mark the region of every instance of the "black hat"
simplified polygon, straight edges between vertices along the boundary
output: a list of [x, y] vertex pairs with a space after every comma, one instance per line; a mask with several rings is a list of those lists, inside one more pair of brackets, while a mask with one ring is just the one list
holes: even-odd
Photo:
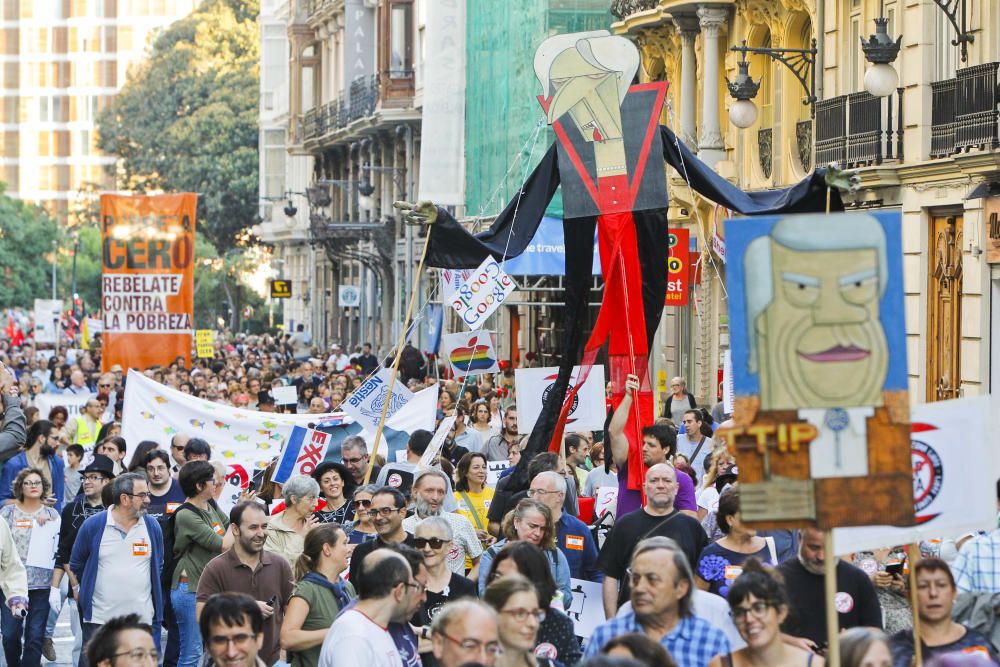
[[352, 475], [345, 465], [339, 462], [329, 461], [325, 461], [316, 466], [311, 476], [318, 484], [325, 473], [331, 470], [336, 470], [344, 481], [344, 495], [349, 499], [353, 494], [354, 488], [357, 486]]
[[83, 474], [95, 472], [103, 474], [110, 479], [115, 478], [114, 468], [114, 464], [110, 458], [104, 455], [99, 454], [95, 454], [92, 462], [83, 470]]
[[258, 405], [275, 405], [275, 402], [269, 390], [263, 390], [258, 392]]

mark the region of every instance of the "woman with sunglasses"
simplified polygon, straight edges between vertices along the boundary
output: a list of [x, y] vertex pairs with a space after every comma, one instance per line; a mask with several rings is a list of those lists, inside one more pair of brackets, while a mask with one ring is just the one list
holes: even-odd
[[544, 654], [569, 666], [575, 665], [582, 658], [582, 651], [576, 635], [574, 623], [565, 613], [550, 604], [555, 600], [556, 585], [544, 553], [535, 545], [525, 541], [508, 543], [497, 555], [490, 568], [488, 579], [491, 583], [505, 577], [521, 575], [535, 584], [541, 606], [546, 607], [546, 615], [538, 630], [536, 639], [537, 645]]
[[544, 667], [562, 666], [562, 664], [544, 655], [540, 656], [535, 653], [537, 644], [537, 632], [547, 613], [547, 609], [539, 605], [539, 595], [534, 585], [526, 578], [520, 575], [511, 575], [494, 582], [487, 587], [483, 597], [484, 601], [497, 611], [499, 618], [499, 637], [503, 650], [495, 662], [495, 667], [521, 667], [525, 665]]
[[295, 563], [296, 586], [289, 601], [281, 626], [280, 637], [281, 647], [290, 654], [289, 661], [292, 667], [317, 667], [323, 641], [336, 616], [344, 609], [355, 595], [351, 584], [342, 580], [340, 575], [346, 570], [350, 551], [345, 531], [334, 522], [314, 527], [305, 538], [303, 551]]
[[325, 500], [325, 506], [313, 513], [320, 523], [333, 523], [344, 524], [349, 521], [353, 520], [353, 515], [349, 515], [352, 504], [349, 500], [354, 491], [355, 483], [350, 473], [342, 463], [332, 462], [325, 462], [318, 465], [312, 474], [313, 479], [319, 484], [321, 497]]
[[[426, 587], [426, 600], [411, 620], [412, 624], [425, 629], [422, 635], [429, 637], [429, 629], [432, 620], [441, 607], [451, 601], [466, 597], [477, 598], [477, 592], [475, 583], [461, 575], [453, 572], [447, 567], [447, 556], [453, 542], [453, 531], [448, 521], [438, 516], [432, 516], [422, 521], [415, 527], [413, 545], [423, 556], [423, 563], [427, 572]], [[431, 644], [426, 638], [421, 643], [421, 657], [424, 667], [431, 667], [437, 664], [434, 658]]]
[[348, 531], [349, 543], [357, 545], [375, 539], [377, 533], [372, 519], [368, 514], [374, 494], [380, 487], [374, 483], [356, 488], [354, 493], [352, 507], [347, 516], [350, 527]]
[[822, 658], [804, 649], [783, 642], [780, 626], [789, 614], [787, 594], [781, 581], [755, 558], [744, 561], [742, 574], [731, 585], [728, 595], [730, 613], [737, 629], [748, 645], [731, 655], [731, 667], [750, 667], [756, 665], [767, 665], [771, 667], [821, 667], [824, 663]]

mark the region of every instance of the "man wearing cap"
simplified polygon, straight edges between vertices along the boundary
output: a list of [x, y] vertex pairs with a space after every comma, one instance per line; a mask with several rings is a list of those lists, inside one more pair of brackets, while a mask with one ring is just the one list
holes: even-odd
[[[53, 570], [49, 600], [51, 611], [42, 650], [48, 659], [47, 651], [51, 648], [54, 654], [51, 639], [60, 610], [65, 598], [61, 590], [63, 575], [67, 572], [73, 546], [80, 528], [86, 519], [99, 513], [106, 508], [102, 500], [102, 493], [108, 482], [114, 478], [114, 464], [107, 456], [96, 454], [92, 462], [83, 470], [82, 494], [65, 506], [62, 511], [55, 565]], [[72, 612], [74, 643], [74, 663], [78, 662], [82, 644], [82, 630], [79, 626], [79, 615]]]

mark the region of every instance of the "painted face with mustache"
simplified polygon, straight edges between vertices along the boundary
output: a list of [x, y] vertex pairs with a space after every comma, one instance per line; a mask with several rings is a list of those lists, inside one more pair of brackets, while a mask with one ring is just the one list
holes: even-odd
[[760, 368], [761, 408], [768, 409], [818, 408], [881, 405], [883, 388], [888, 366], [887, 340], [879, 317], [880, 294], [878, 256], [874, 249], [799, 251], [771, 242], [773, 299], [756, 320]]

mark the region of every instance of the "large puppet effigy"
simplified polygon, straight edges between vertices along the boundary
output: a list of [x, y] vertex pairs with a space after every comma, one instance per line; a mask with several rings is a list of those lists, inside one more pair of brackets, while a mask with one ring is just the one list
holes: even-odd
[[[606, 342], [614, 405], [621, 400], [626, 374], [638, 375], [642, 385], [626, 429], [632, 461], [639, 461], [640, 427], [653, 423], [653, 399], [648, 376], [648, 351], [662, 312], [667, 286], [668, 245], [666, 164], [670, 165], [698, 194], [741, 214], [812, 212], [843, 208], [836, 189], [828, 200], [829, 171], [819, 170], [791, 188], [747, 193], [721, 177], [694, 155], [661, 121], [667, 81], [632, 84], [641, 60], [633, 42], [603, 31], [556, 35], [543, 41], [535, 53], [534, 68], [543, 92], [537, 98], [557, 138], [518, 192], [486, 231], [473, 235], [447, 212], [429, 203], [399, 204], [410, 222], [430, 223], [426, 260], [432, 267], [475, 269], [488, 255], [500, 262], [521, 254], [531, 240], [557, 187], [562, 187], [566, 254], [563, 346], [558, 379], [546, 399], [513, 481], [515, 486], [527, 485], [525, 463], [547, 447], [558, 452], [569, 407], [584, 377], [578, 377], [576, 387], [568, 386], [573, 365], [580, 363], [585, 374]], [[587, 333], [587, 297], [596, 228], [604, 283], [603, 300], [595, 326]], [[628, 489], [641, 489], [642, 465], [629, 467]]]

